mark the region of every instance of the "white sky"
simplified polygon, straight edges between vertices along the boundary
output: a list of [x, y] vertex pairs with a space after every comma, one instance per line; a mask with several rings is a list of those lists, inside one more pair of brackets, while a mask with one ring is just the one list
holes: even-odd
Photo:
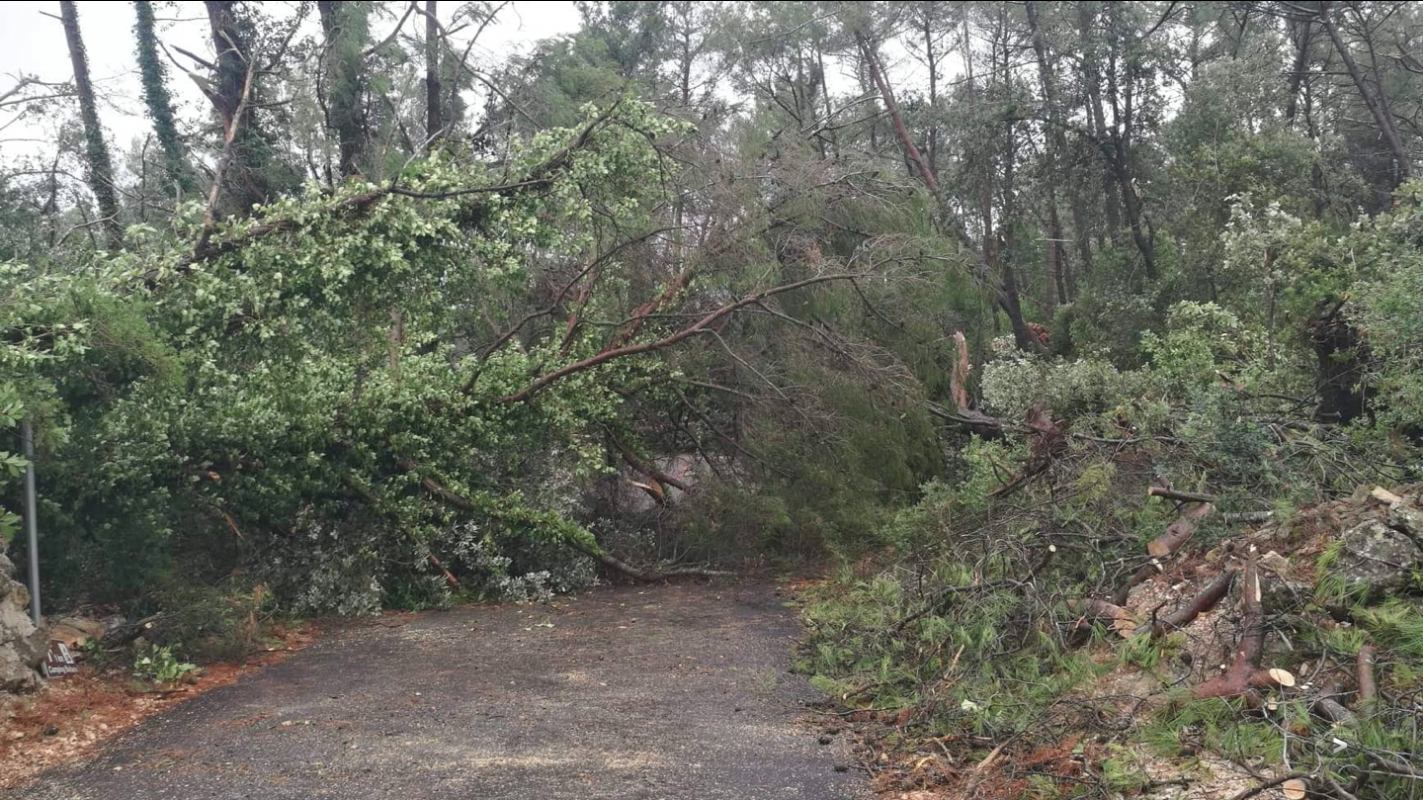
[[[77, 2], [81, 31], [88, 54], [90, 70], [101, 103], [100, 116], [115, 154], [124, 152], [135, 138], [141, 140], [149, 131], [138, 80], [133, 35], [134, 11], [130, 2]], [[59, 15], [59, 2], [0, 2], [0, 94], [12, 86], [22, 73], [53, 83], [71, 80], [72, 70]], [[576, 31], [580, 18], [572, 2], [512, 2], [483, 34], [474, 52], [486, 61], [501, 61], [509, 54], [527, 49], [539, 39]], [[160, 40], [171, 47], [175, 45], [207, 58], [212, 53], [205, 10], [201, 2], [155, 2]], [[56, 120], [22, 120], [0, 130], [0, 157], [52, 152]], [[191, 130], [191, 122], [209, 113], [207, 102], [187, 77], [167, 63], [169, 85], [179, 103], [180, 126]], [[398, 17], [392, 14], [373, 18], [372, 35], [378, 39], [388, 34]], [[295, 5], [284, 1], [264, 4], [275, 17], [287, 18]], [[439, 3], [441, 21], [448, 20], [462, 3], [451, 0]], [[405, 31], [423, 31], [423, 19], [415, 15], [405, 23]], [[0, 111], [0, 127], [12, 120], [14, 107]], [[387, 3], [395, 15], [404, 10], [403, 4]], [[314, 11], [308, 23], [315, 26]]]

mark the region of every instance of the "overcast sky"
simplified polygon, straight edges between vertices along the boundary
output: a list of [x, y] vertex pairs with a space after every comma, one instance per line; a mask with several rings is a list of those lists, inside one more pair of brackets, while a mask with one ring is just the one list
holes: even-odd
[[[100, 116], [116, 152], [124, 152], [133, 140], [143, 138], [149, 131], [136, 70], [133, 34], [134, 11], [130, 2], [77, 2], [81, 31], [89, 57], [90, 71], [101, 103]], [[72, 71], [63, 30], [58, 18], [59, 2], [0, 2], [0, 94], [12, 86], [21, 74], [57, 83], [72, 79]], [[495, 61], [516, 50], [525, 50], [536, 40], [577, 30], [579, 19], [572, 2], [512, 2], [483, 35], [475, 52]], [[212, 52], [206, 14], [201, 2], [155, 2], [160, 39], [171, 47], [175, 45], [207, 57]], [[55, 119], [40, 121], [22, 121], [0, 130], [0, 158], [52, 151]], [[208, 105], [193, 83], [169, 64], [169, 85], [178, 98], [180, 118], [190, 121], [208, 113]], [[373, 36], [382, 37], [389, 33], [397, 18], [389, 15], [373, 20]], [[296, 6], [292, 2], [265, 3], [274, 16], [287, 17]], [[450, 17], [461, 3], [440, 2], [441, 18]], [[14, 116], [0, 113], [0, 127]], [[407, 20], [406, 31], [417, 27]], [[308, 22], [315, 28], [315, 13]], [[391, 2], [390, 9], [404, 8]]]

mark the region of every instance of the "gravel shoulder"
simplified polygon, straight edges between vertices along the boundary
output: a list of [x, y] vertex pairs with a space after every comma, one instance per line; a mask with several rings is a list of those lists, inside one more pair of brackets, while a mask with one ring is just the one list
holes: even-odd
[[688, 584], [601, 589], [548, 606], [478, 606], [350, 624], [279, 664], [156, 716], [118, 738], [88, 763], [52, 771], [7, 797], [41, 800], [137, 800], [141, 798], [329, 798], [619, 800], [690, 798], [701, 800], [847, 800], [870, 796], [855, 771], [835, 772], [834, 746], [822, 746], [803, 720], [802, 703], [815, 694], [787, 668], [798, 625], [774, 587], [762, 584]]

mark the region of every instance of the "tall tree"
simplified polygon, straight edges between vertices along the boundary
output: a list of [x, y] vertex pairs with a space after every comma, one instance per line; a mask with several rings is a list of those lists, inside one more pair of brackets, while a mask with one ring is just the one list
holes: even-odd
[[187, 194], [196, 190], [196, 183], [188, 163], [184, 145], [177, 128], [172, 97], [167, 86], [165, 71], [159, 56], [152, 3], [147, 0], [134, 0], [136, 20], [134, 28], [137, 60], [139, 66], [145, 104], [163, 155], [168, 180]]
[[93, 87], [89, 72], [87, 57], [80, 31], [76, 7], [72, 0], [60, 0], [61, 17], [74, 74], [74, 83], [84, 130], [87, 179], [98, 206], [108, 245], [114, 248], [121, 247], [123, 236], [122, 226], [119, 221], [119, 210], [112, 163], [98, 115]]
[[[1362, 100], [1375, 121], [1379, 135], [1387, 145], [1392, 157], [1392, 186], [1397, 187], [1411, 176], [1410, 158], [1399, 131], [1387, 96], [1380, 88], [1377, 76], [1368, 74], [1354, 57], [1350, 45], [1341, 34], [1336, 13], [1331, 2], [1319, 2], [1319, 20], [1343, 63]], [[1372, 50], [1372, 43], [1368, 41], [1369, 31], [1364, 31], [1365, 42]]]
[[1040, 86], [1046, 119], [1045, 154], [1047, 175], [1045, 197], [1048, 224], [1046, 257], [1049, 275], [1049, 306], [1058, 301], [1069, 301], [1065, 240], [1058, 207], [1057, 187], [1064, 177], [1061, 160], [1066, 150], [1065, 130], [1059, 105], [1055, 65], [1051, 59], [1041, 25], [1036, 2], [1029, 0], [1025, 4], [1026, 14], [1038, 67]]
[[334, 134], [338, 143], [340, 175], [347, 177], [360, 172], [359, 161], [366, 148], [367, 130], [363, 100], [363, 54], [369, 39], [369, 4], [365, 2], [334, 2], [330, 0], [319, 0], [317, 7], [325, 39], [322, 51], [321, 66], [324, 88], [324, 108], [328, 127]]
[[441, 35], [437, 14], [437, 0], [425, 0], [425, 35], [424, 46], [425, 68], [426, 146], [430, 147], [441, 136], [444, 126], [442, 114], [441, 69]]
[[[910, 135], [892, 87], [886, 75], [875, 45], [863, 30], [855, 29], [853, 35], [871, 80], [884, 104], [896, 138], [907, 162], [933, 198], [939, 210], [941, 223], [969, 252], [974, 252], [971, 239], [944, 195], [937, 176]], [[986, 220], [982, 249], [978, 252], [977, 275], [986, 288], [993, 293], [998, 305], [1008, 317], [1016, 342], [1021, 349], [1030, 350], [1036, 348], [1036, 339], [1026, 325], [1016, 273], [1010, 264], [1002, 260], [998, 249], [994, 244], [991, 220]]]
[[256, 32], [250, 18], [246, 16], [250, 11], [234, 0], [204, 0], [215, 53], [214, 78], [206, 92], [213, 105], [229, 156], [227, 168], [221, 171], [222, 186], [220, 193], [229, 211], [244, 213], [257, 204], [269, 200], [288, 184], [281, 176], [282, 168], [274, 158], [273, 145], [259, 123], [255, 110], [260, 104], [260, 77], [268, 70], [258, 61], [261, 57], [255, 44]]

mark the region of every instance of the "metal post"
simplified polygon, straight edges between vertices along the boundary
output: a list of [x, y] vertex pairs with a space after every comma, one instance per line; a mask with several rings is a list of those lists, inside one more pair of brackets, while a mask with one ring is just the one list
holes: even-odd
[[24, 509], [27, 531], [29, 570], [29, 584], [31, 599], [31, 613], [36, 626], [41, 625], [41, 609], [39, 573], [36, 490], [34, 455], [33, 430], [28, 420], [22, 420], [20, 428], [23, 453], [26, 460]]

